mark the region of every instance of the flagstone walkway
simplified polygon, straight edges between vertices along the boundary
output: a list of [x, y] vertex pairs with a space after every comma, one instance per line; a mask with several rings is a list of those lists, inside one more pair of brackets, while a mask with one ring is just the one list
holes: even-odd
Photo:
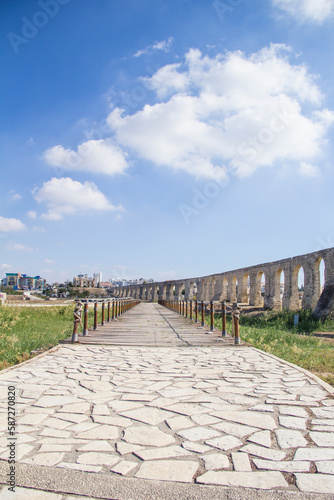
[[[9, 445], [14, 436], [17, 465], [20, 471], [20, 485], [43, 489], [37, 479], [32, 482], [36, 469], [40, 471], [40, 478], [62, 477], [63, 472], [79, 479], [65, 489], [47, 488], [58, 493], [53, 499], [71, 498], [58, 492], [86, 495], [96, 498], [154, 498], [154, 487], [162, 483], [177, 488], [179, 483], [189, 484], [188, 494], [177, 493], [178, 498], [226, 498], [223, 493], [238, 487], [239, 498], [250, 498], [240, 494], [241, 488], [261, 490], [264, 498], [267, 491], [303, 494], [294, 498], [334, 498], [334, 408], [333, 389], [309, 373], [263, 352], [247, 346], [228, 346], [212, 340], [211, 345], [195, 346], [183, 341], [191, 336], [184, 325], [182, 340], [174, 331], [168, 346], [168, 332], [154, 334], [163, 345], [62, 345], [30, 361], [0, 373], [1, 414], [0, 461], [1, 483], [5, 482]], [[131, 487], [131, 491], [148, 486], [147, 495], [119, 493], [115, 497], [79, 489], [80, 480], [88, 475], [93, 485], [96, 478], [121, 488], [120, 480]], [[15, 386], [17, 421], [15, 436], [6, 434], [8, 386]], [[150, 324], [167, 313], [170, 324], [179, 316], [155, 304], [143, 304], [150, 312]], [[212, 496], [212, 486], [218, 486], [219, 496]], [[8, 498], [5, 486], [0, 493], [0, 499]], [[176, 498], [174, 491], [169, 497], [165, 491], [163, 498]], [[136, 307], [127, 313], [133, 320]], [[321, 495], [307, 497], [308, 492]]]
[[[156, 303], [141, 303], [116, 319], [109, 322], [105, 322], [104, 326], [98, 325], [98, 331], [90, 330], [88, 336], [79, 336], [80, 343], [88, 344], [119, 345], [156, 346], [168, 346], [211, 345], [218, 342], [227, 345], [234, 345], [234, 339], [229, 335], [223, 339], [220, 331], [216, 330], [210, 332], [208, 326], [201, 327], [199, 322], [191, 321]], [[72, 342], [70, 337], [66, 342]]]

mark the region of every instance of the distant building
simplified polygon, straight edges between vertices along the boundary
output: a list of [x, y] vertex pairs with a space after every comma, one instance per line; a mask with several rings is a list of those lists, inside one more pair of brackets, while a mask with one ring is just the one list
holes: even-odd
[[103, 282], [102, 281], [102, 272], [98, 272], [100, 273], [95, 273], [94, 272], [93, 277], [95, 284], [95, 286], [98, 287], [99, 283]]
[[112, 288], [114, 286], [110, 281], [104, 282], [100, 281], [102, 282], [99, 282], [99, 287], [102, 288]]
[[41, 276], [35, 276], [33, 277], [26, 274], [16, 273], [6, 273], [6, 277], [3, 280], [3, 285], [11, 288], [15, 290], [44, 290], [46, 287], [46, 280], [41, 278]]
[[138, 285], [142, 285], [145, 283], [154, 283], [154, 280], [152, 279], [145, 280], [144, 278], [130, 280], [121, 278], [119, 278], [113, 279], [113, 278], [109, 280], [111, 283], [113, 285], [117, 287], [126, 286]]
[[93, 277], [90, 277], [86, 274], [79, 274], [78, 276], [73, 278], [72, 282], [74, 287], [84, 288], [85, 287], [89, 287], [94, 288], [95, 286], [95, 281]]

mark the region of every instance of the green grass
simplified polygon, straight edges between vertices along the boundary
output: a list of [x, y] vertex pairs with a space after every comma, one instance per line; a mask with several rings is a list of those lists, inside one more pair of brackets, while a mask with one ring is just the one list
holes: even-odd
[[[240, 335], [242, 340], [251, 345], [262, 350], [275, 355], [289, 362], [293, 363], [314, 373], [328, 383], [334, 385], [334, 339], [330, 340], [318, 338], [310, 334], [315, 331], [334, 331], [334, 323], [332, 319], [323, 322], [313, 319], [311, 311], [303, 310], [299, 312], [300, 323], [294, 328], [294, 313], [286, 311], [277, 313], [268, 312], [260, 316], [246, 316], [241, 314], [240, 321]], [[221, 330], [221, 317], [217, 314], [215, 318], [215, 327]], [[227, 328], [229, 334], [232, 330], [231, 317], [227, 316]], [[209, 321], [208, 315], [205, 320]]]
[[[53, 307], [20, 307], [0, 306], [0, 370], [29, 359], [31, 357], [30, 352], [37, 349], [47, 349], [57, 345], [59, 340], [63, 340], [72, 335], [73, 327], [73, 316], [74, 304], [62, 307], [57, 306]], [[89, 313], [89, 326], [93, 325], [93, 312], [90, 308]]]

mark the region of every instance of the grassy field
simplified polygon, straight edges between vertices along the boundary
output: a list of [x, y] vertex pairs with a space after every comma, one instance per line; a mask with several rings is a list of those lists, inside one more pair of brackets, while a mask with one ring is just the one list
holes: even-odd
[[[311, 311], [299, 311], [300, 320], [295, 328], [294, 323], [294, 314], [290, 312], [274, 313], [269, 311], [260, 316], [253, 316], [241, 315], [240, 324], [240, 331], [242, 340], [251, 345], [311, 371], [327, 382], [334, 386], [334, 339], [324, 339], [312, 336], [312, 332], [319, 331], [334, 331], [334, 320], [322, 322], [312, 319]], [[73, 329], [73, 314], [74, 304], [67, 306], [41, 307], [0, 307], [0, 370], [32, 357], [31, 351], [39, 349], [47, 349], [57, 345], [58, 341], [71, 336]], [[215, 327], [221, 330], [221, 317], [217, 314], [215, 318]], [[93, 310], [89, 309], [89, 327], [93, 325]], [[227, 317], [228, 332], [231, 332], [231, 319]], [[208, 315], [205, 320], [210, 321]], [[101, 311], [99, 310], [99, 323]]]
[[[68, 306], [40, 307], [14, 307], [0, 306], [0, 370], [28, 359], [31, 357], [30, 352], [37, 349], [47, 349], [57, 345], [58, 341], [71, 336], [73, 329], [73, 316], [74, 304]], [[89, 326], [93, 325], [93, 311], [89, 310]]]
[[[305, 310], [299, 312], [300, 322], [294, 327], [294, 313], [285, 311], [280, 313], [268, 312], [259, 316], [248, 316], [240, 314], [240, 331], [241, 339], [247, 343], [266, 352], [271, 353], [289, 362], [293, 363], [314, 373], [328, 383], [334, 386], [334, 339], [326, 339], [312, 336], [313, 331], [321, 332], [334, 331], [334, 320], [328, 320], [323, 322], [313, 319], [311, 311]], [[216, 314], [215, 321], [215, 327], [221, 329], [221, 318]], [[227, 316], [228, 332], [231, 332], [231, 319]]]

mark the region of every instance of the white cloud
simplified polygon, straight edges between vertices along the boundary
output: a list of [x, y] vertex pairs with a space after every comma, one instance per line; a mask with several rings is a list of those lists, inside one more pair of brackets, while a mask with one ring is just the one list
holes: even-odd
[[11, 197], [11, 199], [15, 201], [18, 200], [22, 199], [22, 195], [18, 194], [15, 190], [11, 190], [9, 193]]
[[148, 87], [156, 91], [158, 98], [163, 98], [170, 93], [174, 91], [183, 91], [186, 87], [188, 83], [187, 75], [178, 71], [181, 66], [180, 62], [173, 64], [167, 65], [161, 68], [150, 78], [144, 78], [142, 79]]
[[33, 210], [27, 212], [27, 216], [33, 219], [36, 219], [37, 217], [37, 212]]
[[6, 245], [7, 250], [16, 251], [33, 252], [34, 250], [34, 249], [23, 244], [17, 243], [10, 243]]
[[44, 259], [45, 264], [46, 263], [55, 264], [55, 261], [51, 259]]
[[[147, 160], [151, 161], [157, 165], [185, 171], [198, 177], [225, 179], [229, 171], [235, 172], [240, 178], [249, 175], [259, 168], [287, 161], [309, 162], [321, 154], [327, 131], [334, 119], [334, 113], [321, 107], [323, 97], [314, 76], [310, 74], [305, 66], [291, 64], [288, 57], [292, 52], [290, 48], [280, 44], [274, 44], [248, 56], [239, 51], [219, 54], [214, 58], [203, 56], [199, 50], [193, 48], [186, 54], [185, 63], [165, 66], [156, 72], [148, 82], [155, 91], [158, 99], [169, 94], [169, 98], [164, 102], [158, 102], [153, 105], [145, 105], [143, 109], [131, 115], [126, 115], [120, 108], [115, 108], [108, 117], [107, 121], [120, 144]], [[171, 76], [166, 83], [167, 75]]]
[[49, 165], [63, 168], [72, 171], [82, 171], [112, 175], [122, 173], [128, 166], [126, 156], [119, 146], [115, 145], [110, 139], [102, 140], [89, 140], [79, 145], [76, 152], [70, 149], [66, 149], [60, 145], [55, 146], [45, 151], [44, 157]]
[[0, 217], [0, 232], [12, 232], [21, 231], [25, 229], [26, 227], [20, 220], [13, 218], [5, 218], [1, 216]]
[[83, 184], [70, 178], [53, 178], [49, 181], [45, 182], [41, 188], [36, 188], [33, 192], [34, 198], [40, 203], [45, 203], [50, 210], [41, 216], [45, 219], [52, 220], [58, 220], [62, 219], [64, 214], [69, 214], [84, 213], [96, 211], [123, 210], [122, 206], [116, 207], [110, 203], [103, 193], [99, 191], [96, 185], [92, 182], [84, 182]]
[[138, 50], [134, 55], [134, 57], [140, 57], [140, 56], [145, 54], [149, 54], [153, 52], [161, 51], [168, 52], [173, 41], [173, 37], [169, 37], [167, 40], [159, 41], [154, 42], [153, 44], [142, 50]]
[[301, 162], [299, 169], [300, 174], [306, 177], [310, 177], [312, 178], [319, 177], [320, 175], [320, 170], [318, 167], [311, 164], [305, 162]]
[[334, 0], [272, 0], [274, 6], [281, 10], [285, 13], [292, 16], [301, 22], [310, 21], [321, 24], [327, 19], [333, 17], [334, 11]]

